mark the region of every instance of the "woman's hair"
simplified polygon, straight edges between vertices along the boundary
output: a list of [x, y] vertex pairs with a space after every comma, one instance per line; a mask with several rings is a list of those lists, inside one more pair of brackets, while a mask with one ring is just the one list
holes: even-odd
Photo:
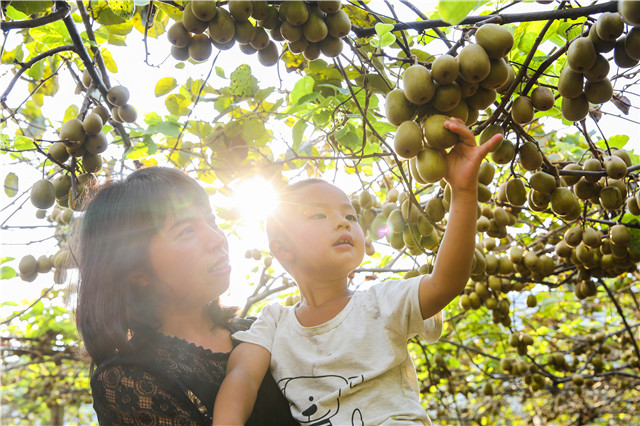
[[[136, 271], [150, 272], [149, 245], [152, 238], [170, 217], [178, 217], [182, 209], [195, 207], [210, 208], [208, 194], [195, 180], [174, 168], [150, 167], [136, 170], [124, 180], [106, 183], [98, 189], [87, 205], [79, 230], [77, 257], [79, 262], [80, 281], [76, 314], [76, 324], [94, 364], [99, 364], [117, 352], [124, 353], [131, 351], [130, 339], [137, 331], [156, 329], [160, 326], [157, 310], [160, 293], [155, 285], [142, 286], [132, 283], [131, 278]], [[215, 300], [209, 310], [215, 325], [222, 325], [228, 322], [233, 315], [230, 309], [221, 309]]]

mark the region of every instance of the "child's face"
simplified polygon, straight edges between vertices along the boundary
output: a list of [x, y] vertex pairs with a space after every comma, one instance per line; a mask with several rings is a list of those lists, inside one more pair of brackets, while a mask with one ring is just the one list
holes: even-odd
[[284, 207], [280, 225], [285, 233], [288, 247], [292, 255], [296, 270], [314, 277], [332, 279], [344, 278], [361, 263], [364, 255], [364, 237], [363, 232], [357, 220], [357, 215], [348, 197], [342, 190], [328, 183], [314, 183], [295, 192], [293, 196], [294, 201]]

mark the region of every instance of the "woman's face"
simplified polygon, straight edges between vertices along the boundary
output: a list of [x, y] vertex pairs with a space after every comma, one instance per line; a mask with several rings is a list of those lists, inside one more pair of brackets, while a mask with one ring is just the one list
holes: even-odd
[[216, 224], [214, 215], [209, 208], [193, 207], [183, 210], [178, 217], [169, 217], [164, 225], [152, 239], [149, 246], [149, 257], [153, 275], [153, 281], [158, 284], [157, 288], [167, 293], [165, 300], [178, 310], [195, 308], [216, 299], [228, 289], [230, 272], [227, 238]]

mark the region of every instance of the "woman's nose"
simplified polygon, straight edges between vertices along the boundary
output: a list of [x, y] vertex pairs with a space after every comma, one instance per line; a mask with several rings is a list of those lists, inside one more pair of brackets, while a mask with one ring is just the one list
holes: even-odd
[[225, 235], [219, 227], [207, 224], [202, 231], [202, 237], [205, 241], [207, 248], [214, 249], [226, 244], [227, 240]]

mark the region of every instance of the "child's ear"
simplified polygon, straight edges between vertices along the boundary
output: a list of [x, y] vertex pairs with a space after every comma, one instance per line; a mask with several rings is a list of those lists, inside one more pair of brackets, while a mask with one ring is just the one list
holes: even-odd
[[274, 256], [279, 262], [285, 262], [294, 258], [293, 252], [292, 252], [289, 247], [283, 239], [279, 238], [274, 238], [269, 241], [269, 247], [271, 252]]

